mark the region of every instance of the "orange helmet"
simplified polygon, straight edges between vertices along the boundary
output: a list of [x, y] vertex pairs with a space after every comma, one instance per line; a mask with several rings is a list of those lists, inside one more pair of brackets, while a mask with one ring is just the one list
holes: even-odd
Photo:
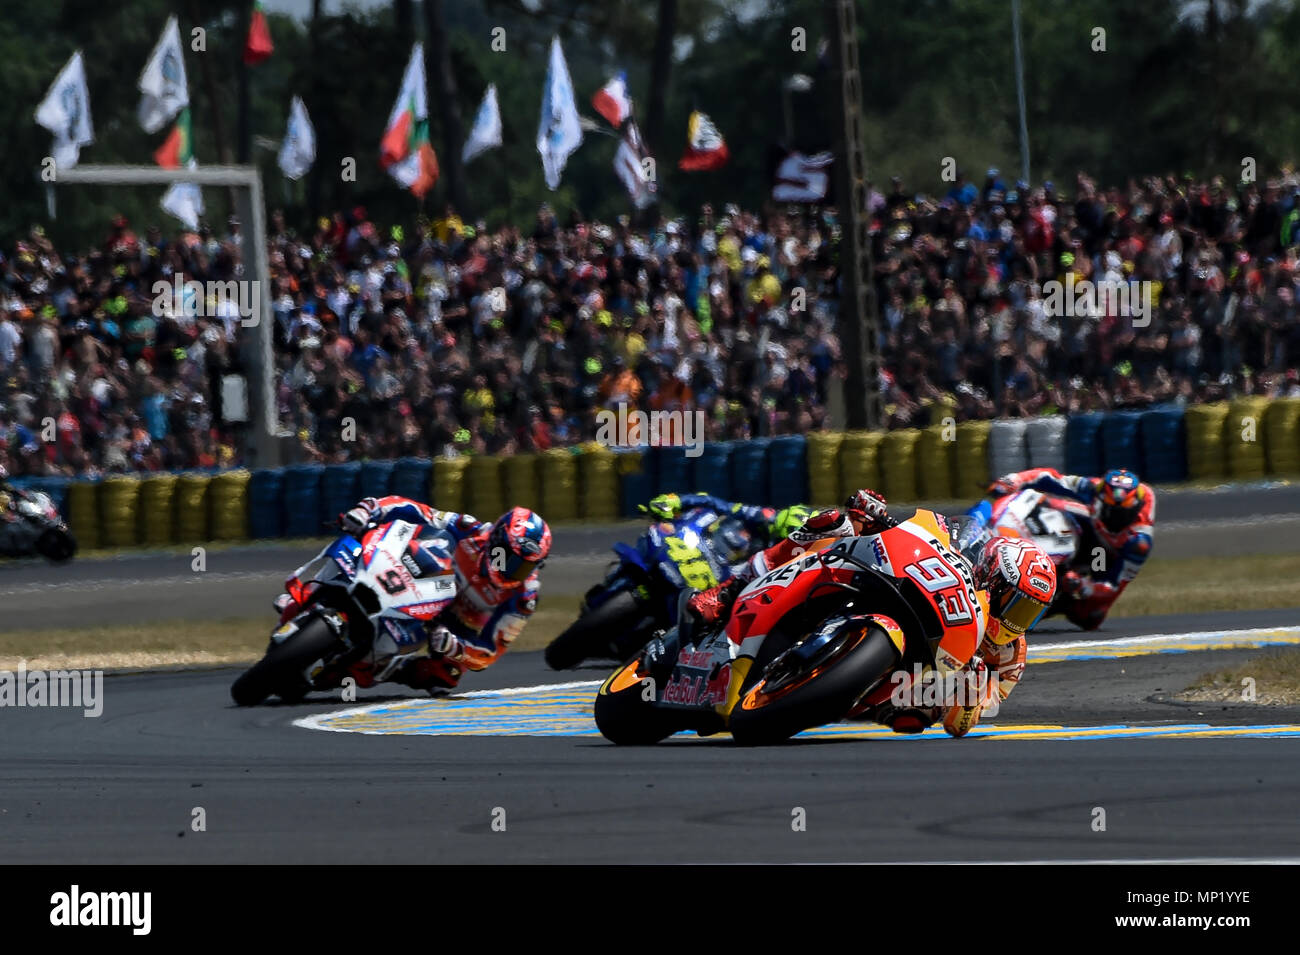
[[990, 615], [1005, 629], [1016, 635], [1022, 635], [1034, 626], [1050, 607], [1056, 592], [1056, 569], [1049, 557], [1031, 541], [998, 537], [994, 537], [985, 544], [974, 566], [974, 583], [988, 594]]
[[1096, 485], [1095, 514], [1110, 533], [1117, 533], [1134, 522], [1140, 512], [1145, 499], [1145, 491], [1136, 474], [1126, 469], [1113, 469], [1105, 474]]

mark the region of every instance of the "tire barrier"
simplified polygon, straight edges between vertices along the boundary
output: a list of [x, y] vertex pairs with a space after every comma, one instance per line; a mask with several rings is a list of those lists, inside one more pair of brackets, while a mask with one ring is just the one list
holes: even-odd
[[313, 464], [292, 465], [284, 469], [285, 534], [289, 537], [309, 537], [326, 533], [322, 524], [323, 505], [321, 490], [325, 467]]
[[730, 469], [733, 499], [737, 501], [764, 504], [770, 501], [772, 494], [769, 479], [768, 457], [771, 449], [771, 438], [754, 438], [736, 442], [730, 457]]
[[1226, 453], [1228, 476], [1235, 480], [1260, 480], [1267, 474], [1266, 461], [1264, 416], [1269, 402], [1265, 397], [1244, 397], [1230, 401], [1227, 419], [1224, 425], [1223, 442]]
[[[548, 523], [573, 522], [579, 517], [578, 497], [579, 479], [578, 454], [566, 448], [552, 448], [542, 453], [542, 477], [540, 507], [535, 508]], [[511, 499], [508, 504], [516, 505], [521, 502]]]
[[1140, 476], [1145, 473], [1139, 438], [1139, 429], [1142, 413], [1134, 411], [1120, 411], [1107, 414], [1102, 424], [1100, 435], [1102, 450], [1102, 472], [1117, 468], [1128, 468]]
[[482, 520], [493, 521], [505, 511], [505, 493], [501, 458], [475, 455], [471, 457], [465, 473], [466, 491], [466, 512]]
[[657, 479], [654, 469], [654, 458], [645, 452], [637, 450], [616, 452], [618, 474], [620, 483], [620, 516], [632, 518], [641, 517], [636, 506], [647, 503], [654, 495]]
[[1142, 413], [1139, 430], [1144, 470], [1138, 472], [1140, 478], [1146, 483], [1166, 483], [1184, 481], [1187, 477], [1184, 417], [1181, 409], [1177, 407], [1153, 408]]
[[1223, 479], [1226, 475], [1226, 458], [1223, 440], [1225, 424], [1228, 418], [1229, 406], [1225, 401], [1186, 407], [1184, 414], [1188, 473], [1192, 480]]
[[991, 481], [988, 446], [991, 429], [991, 421], [969, 421], [958, 425], [954, 452], [955, 464], [955, 497], [960, 500], [973, 500], [981, 496]]
[[584, 520], [595, 521], [614, 521], [620, 514], [620, 494], [617, 456], [607, 448], [594, 443], [583, 446], [583, 453], [578, 457], [579, 477], [579, 517]]
[[547, 476], [543, 473], [549, 465], [549, 459], [543, 459], [534, 453], [520, 453], [503, 457], [502, 469], [505, 503], [509, 506], [521, 506], [546, 514], [543, 505], [543, 481]]
[[839, 474], [839, 454], [845, 435], [837, 432], [812, 432], [805, 436], [807, 448], [806, 456], [807, 460], [808, 502], [820, 506], [838, 505], [842, 500], [839, 496], [840, 479]]
[[762, 501], [778, 509], [797, 504], [807, 503], [809, 496], [807, 454], [807, 443], [802, 436], [783, 436], [770, 439], [768, 455], [768, 478], [769, 496]]
[[137, 537], [139, 543], [149, 546], [160, 546], [173, 543], [177, 540], [175, 495], [178, 478], [172, 474], [157, 474], [143, 478], [140, 482]]
[[693, 480], [690, 485], [675, 489], [678, 493], [691, 492], [702, 492], [714, 495], [724, 500], [734, 500], [730, 466], [730, 462], [735, 444], [731, 442], [705, 442], [701, 448], [701, 455], [693, 459]]
[[[684, 448], [676, 447], [655, 447], [646, 449], [645, 454], [650, 459], [652, 472], [654, 476], [653, 492], [650, 497], [665, 493], [679, 493], [695, 490], [692, 479], [693, 459], [686, 457]], [[639, 503], [650, 500], [649, 496]]]
[[390, 489], [392, 494], [428, 503], [431, 499], [433, 464], [430, 459], [409, 457], [395, 461]]
[[388, 496], [392, 493], [392, 481], [395, 464], [395, 460], [366, 460], [361, 463], [359, 477], [359, 496], [363, 498], [369, 497], [380, 498]]
[[99, 496], [102, 544], [109, 547], [128, 547], [137, 544], [138, 509], [140, 493], [140, 479], [134, 476], [114, 475], [105, 478], [100, 485]]
[[1272, 401], [1264, 413], [1264, 437], [1268, 471], [1271, 476], [1293, 476], [1300, 473], [1300, 398], [1280, 398]]
[[79, 547], [83, 549], [92, 549], [100, 546], [101, 538], [98, 502], [99, 480], [88, 480], [74, 482], [68, 487], [67, 508], [65, 515], [70, 530], [77, 539]]
[[209, 501], [211, 475], [203, 472], [184, 472], [178, 476], [175, 493], [177, 521], [177, 538], [179, 543], [191, 544], [210, 540], [210, 524]]
[[253, 471], [248, 486], [248, 503], [250, 536], [255, 539], [279, 538], [285, 535], [285, 483], [284, 472], [280, 469], [266, 468]]
[[955, 424], [950, 423], [932, 425], [922, 429], [917, 443], [918, 477], [918, 493], [922, 499], [931, 501], [952, 500], [957, 496], [955, 490], [956, 483]]
[[880, 446], [884, 437], [884, 432], [853, 431], [845, 433], [840, 447], [838, 487], [833, 504], [840, 505], [857, 490], [865, 487], [881, 489], [883, 484], [880, 463]]
[[1078, 475], [1095, 475], [1103, 472], [1101, 433], [1102, 424], [1106, 416], [1101, 413], [1094, 412], [1071, 416], [1067, 420], [1065, 439], [1066, 447], [1064, 473]]
[[920, 497], [918, 487], [918, 460], [917, 447], [922, 433], [916, 429], [901, 429], [885, 433], [879, 448], [879, 460], [881, 472], [881, 489], [889, 502], [916, 502]]
[[1047, 467], [1066, 473], [1067, 418], [1063, 415], [1053, 415], [1029, 419], [1026, 424], [1026, 448], [1030, 467]]
[[247, 540], [249, 534], [249, 517], [246, 502], [251, 473], [245, 469], [236, 469], [219, 473], [213, 476], [210, 487], [211, 532], [213, 541]]
[[365, 496], [361, 490], [361, 462], [346, 462], [322, 468], [319, 487], [320, 511], [318, 517], [318, 530], [323, 530], [324, 526], [336, 520], [339, 515], [355, 506]]
[[429, 503], [436, 509], [459, 513], [467, 512], [466, 475], [470, 459], [465, 457], [447, 458], [443, 457], [434, 460], [432, 466], [432, 485]]
[[1025, 437], [1027, 423], [1024, 419], [994, 420], [990, 429], [988, 449], [989, 459], [989, 467], [993, 475], [999, 476], [1024, 470], [1030, 466]]

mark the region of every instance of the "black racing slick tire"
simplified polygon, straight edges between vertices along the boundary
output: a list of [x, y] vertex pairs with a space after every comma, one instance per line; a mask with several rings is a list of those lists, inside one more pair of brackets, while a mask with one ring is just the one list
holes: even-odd
[[320, 617], [313, 617], [281, 644], [272, 646], [260, 661], [236, 679], [231, 688], [232, 699], [239, 706], [257, 705], [273, 694], [287, 702], [299, 702], [309, 689], [303, 673], [312, 663], [330, 657], [338, 648], [340, 640], [328, 622]]
[[642, 670], [642, 662], [639, 658], [622, 666], [607, 679], [598, 692], [594, 706], [594, 718], [598, 729], [605, 738], [618, 745], [653, 745], [687, 727], [672, 719], [671, 715], [658, 708], [647, 698], [647, 677]]
[[77, 551], [77, 543], [75, 538], [69, 531], [60, 528], [50, 527], [39, 536], [34, 545], [37, 553], [54, 563], [62, 563], [71, 559]]
[[[572, 669], [589, 658], [616, 659], [621, 660], [642, 647], [649, 638], [649, 631], [644, 624], [647, 616], [631, 593], [624, 591], [579, 617], [545, 648], [544, 657], [548, 666], [554, 670]], [[642, 632], [645, 638], [634, 645], [630, 645]]]
[[819, 659], [813, 668], [793, 673], [778, 659], [768, 666], [761, 677], [744, 692], [730, 714], [730, 729], [735, 742], [741, 745], [763, 745], [781, 742], [807, 729], [841, 720], [863, 692], [896, 665], [899, 655], [892, 641], [880, 627], [872, 624], [845, 635], [824, 659]]

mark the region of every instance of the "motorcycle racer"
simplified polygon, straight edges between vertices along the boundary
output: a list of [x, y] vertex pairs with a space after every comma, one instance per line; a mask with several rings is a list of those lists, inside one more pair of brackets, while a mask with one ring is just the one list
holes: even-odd
[[[848, 719], [875, 719], [899, 733], [920, 733], [942, 717], [945, 732], [962, 737], [976, 725], [983, 712], [1007, 698], [1023, 676], [1027, 645], [1026, 634], [1049, 609], [1056, 590], [1056, 569], [1045, 553], [1030, 541], [983, 537], [975, 540], [975, 553], [953, 551], [953, 558], [967, 561], [984, 613], [976, 615], [981, 629], [975, 655], [968, 661], [957, 661], [979, 692], [978, 699], [955, 700], [945, 707], [896, 706], [891, 703], [874, 703], [849, 714]], [[702, 625], [724, 624], [739, 594], [749, 582], [796, 557], [819, 540], [879, 534], [902, 523], [888, 513], [885, 497], [870, 489], [860, 490], [847, 500], [843, 509], [819, 510], [785, 540], [755, 555], [731, 581], [693, 595], [688, 602], [688, 611]], [[941, 532], [948, 533], [946, 521], [936, 513], [926, 512]]]
[[[414, 560], [420, 567], [453, 564], [458, 587], [456, 598], [428, 627], [428, 655], [407, 661], [387, 679], [428, 691], [456, 686], [464, 670], [483, 670], [502, 656], [535, 611], [539, 592], [539, 572], [551, 548], [551, 531], [541, 516], [526, 508], [514, 507], [493, 522], [484, 522], [470, 515], [443, 511], [398, 495], [365, 499], [338, 517], [341, 528], [357, 538], [370, 526], [401, 520], [417, 525]], [[299, 609], [287, 594], [275, 601], [283, 622], [293, 617]], [[350, 673], [363, 688], [374, 684], [373, 672], [356, 664]], [[454, 551], [447, 552], [447, 539], [453, 542]]]
[[794, 505], [783, 509], [732, 502], [702, 492], [689, 494], [666, 493], [658, 495], [647, 504], [637, 506], [641, 512], [662, 520], [674, 520], [683, 513], [700, 508], [707, 508], [737, 518], [755, 538], [757, 546], [766, 547], [786, 539], [792, 531], [800, 527], [815, 512], [812, 507], [805, 505]]
[[[1067, 606], [1066, 615], [1073, 623], [1087, 630], [1096, 629], [1104, 620], [1112, 604], [1137, 575], [1152, 550], [1155, 507], [1155, 491], [1127, 469], [1114, 469], [1099, 477], [1063, 475], [1051, 468], [1037, 468], [1006, 475], [996, 480], [988, 490], [989, 496], [1003, 496], [1027, 488], [1083, 505], [1079, 512], [1068, 511], [1083, 533], [1078, 550], [1078, 565], [1069, 569], [1060, 583], [1066, 594], [1078, 598]], [[1099, 546], [1105, 554], [1099, 566], [1089, 558]]]

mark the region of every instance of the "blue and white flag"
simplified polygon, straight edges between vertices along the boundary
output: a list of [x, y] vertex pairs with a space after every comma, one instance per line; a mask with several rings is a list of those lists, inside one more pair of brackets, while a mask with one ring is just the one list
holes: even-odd
[[299, 96], [293, 96], [286, 132], [278, 157], [278, 165], [286, 177], [293, 180], [299, 179], [309, 171], [315, 159], [315, 137], [314, 130], [304, 104]]
[[35, 116], [37, 123], [50, 131], [54, 136], [53, 156], [58, 169], [72, 168], [78, 161], [80, 148], [93, 143], [94, 139], [84, 65], [81, 52], [77, 50], [62, 69], [37, 109]]
[[547, 185], [552, 191], [558, 187], [563, 169], [569, 156], [582, 142], [582, 131], [572, 83], [557, 35], [552, 41], [536, 147], [541, 155]]
[[495, 84], [489, 84], [477, 113], [473, 127], [463, 147], [462, 161], [467, 163], [474, 157], [490, 148], [499, 147], [502, 143], [502, 126]]

